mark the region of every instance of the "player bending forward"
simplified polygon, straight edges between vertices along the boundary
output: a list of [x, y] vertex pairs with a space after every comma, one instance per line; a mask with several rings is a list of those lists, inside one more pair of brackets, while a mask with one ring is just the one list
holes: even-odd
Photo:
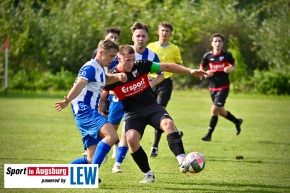
[[140, 183], [154, 182], [155, 178], [150, 168], [147, 155], [140, 145], [140, 141], [143, 135], [145, 129], [148, 124], [155, 128], [159, 128], [166, 133], [169, 147], [175, 156], [180, 166], [180, 172], [187, 172], [187, 169], [182, 164], [185, 157], [185, 153], [182, 140], [175, 127], [174, 123], [166, 110], [161, 105], [157, 104], [155, 95], [150, 87], [148, 78], [147, 76], [149, 72], [169, 71], [169, 72], [189, 74], [189, 75], [201, 77], [201, 78], [206, 76], [206, 72], [202, 70], [191, 69], [178, 65], [174, 65], [167, 63], [157, 63], [146, 60], [141, 60], [135, 61], [135, 50], [129, 45], [120, 46], [118, 57], [119, 64], [111, 70], [112, 74], [123, 72], [127, 74], [127, 82], [117, 82], [105, 87], [106, 90], [113, 90], [119, 99], [121, 100], [124, 107], [126, 124], [125, 127], [125, 133], [131, 155], [133, 159], [140, 169], [145, 174], [145, 178]]

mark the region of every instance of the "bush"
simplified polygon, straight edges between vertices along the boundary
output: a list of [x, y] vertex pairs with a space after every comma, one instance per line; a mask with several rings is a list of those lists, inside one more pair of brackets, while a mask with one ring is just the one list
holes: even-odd
[[9, 87], [9, 89], [16, 90], [23, 90], [40, 91], [44, 91], [49, 90], [53, 91], [58, 90], [69, 90], [72, 86], [76, 77], [76, 75], [71, 72], [61, 69], [61, 71], [55, 74], [53, 74], [49, 71], [42, 73], [37, 69], [35, 69], [35, 70], [27, 72], [28, 71], [22, 70], [18, 72], [10, 78]]
[[290, 95], [290, 74], [287, 70], [277, 69], [271, 69], [267, 71], [263, 71], [255, 70], [253, 75], [252, 77], [244, 78], [237, 84], [235, 84], [233, 88], [237, 92], [247, 92], [264, 94], [279, 95]]

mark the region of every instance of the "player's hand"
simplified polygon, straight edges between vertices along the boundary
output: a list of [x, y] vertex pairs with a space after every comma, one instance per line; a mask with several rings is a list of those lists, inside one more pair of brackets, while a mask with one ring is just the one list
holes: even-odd
[[214, 72], [213, 72], [209, 70], [206, 71], [207, 75], [207, 78], [213, 76]]
[[123, 82], [127, 82], [127, 75], [124, 73], [119, 73], [118, 76], [119, 81]]
[[63, 109], [68, 106], [69, 102], [66, 96], [64, 96], [64, 100], [57, 102], [56, 101], [54, 107], [57, 111], [58, 112], [59, 112]]
[[200, 80], [204, 79], [202, 78], [206, 79], [208, 75], [207, 72], [203, 71], [205, 70], [197, 69], [193, 69], [190, 71], [191, 75], [200, 77]]
[[235, 69], [231, 66], [228, 66], [224, 68], [224, 72], [227, 73], [228, 73], [234, 70]]

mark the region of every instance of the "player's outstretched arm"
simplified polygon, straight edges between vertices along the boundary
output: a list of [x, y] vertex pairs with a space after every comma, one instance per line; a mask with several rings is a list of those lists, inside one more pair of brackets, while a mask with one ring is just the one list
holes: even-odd
[[160, 63], [160, 71], [166, 71], [170, 72], [177, 73], [189, 74], [193, 76], [197, 76], [201, 78], [206, 78], [207, 74], [204, 70], [198, 69], [191, 69], [178, 64], [164, 63]]
[[54, 108], [59, 112], [66, 107], [67, 107], [70, 102], [80, 94], [83, 88], [87, 85], [88, 81], [86, 79], [79, 77], [74, 85], [66, 97], [65, 95], [63, 101], [55, 102]]

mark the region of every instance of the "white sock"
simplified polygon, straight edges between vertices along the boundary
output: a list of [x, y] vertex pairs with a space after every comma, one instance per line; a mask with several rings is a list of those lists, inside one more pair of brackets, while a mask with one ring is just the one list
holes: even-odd
[[153, 174], [151, 170], [150, 170], [145, 174], [150, 175], [152, 176]]
[[186, 155], [184, 154], [178, 154], [180, 155], [176, 156], [177, 162], [178, 160], [179, 165], [181, 165]]
[[120, 167], [121, 165], [121, 163], [117, 162], [115, 162], [114, 167]]

